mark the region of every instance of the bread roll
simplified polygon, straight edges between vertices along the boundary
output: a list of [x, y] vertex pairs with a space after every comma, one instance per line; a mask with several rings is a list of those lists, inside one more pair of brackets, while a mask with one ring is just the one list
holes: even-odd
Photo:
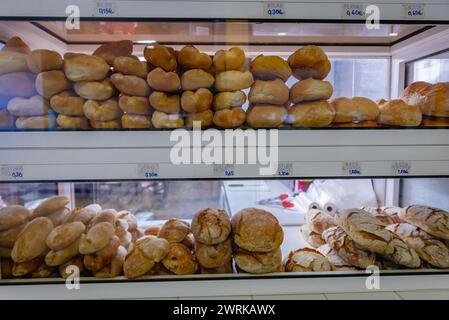
[[367, 98], [359, 97], [352, 98], [338, 98], [331, 101], [331, 103], [336, 113], [334, 119], [334, 123], [358, 122], [365, 121], [374, 121], [378, 118], [379, 114], [379, 106], [373, 101]]
[[15, 36], [8, 39], [1, 50], [1, 51], [16, 52], [27, 54], [29, 54], [31, 51], [28, 45], [19, 37]]
[[66, 129], [85, 129], [89, 128], [89, 122], [87, 118], [83, 117], [77, 117], [62, 115], [58, 115], [57, 119], [56, 117], [56, 122], [59, 128]]
[[175, 219], [170, 219], [165, 222], [161, 229], [159, 233], [159, 237], [166, 239], [169, 243], [181, 242], [190, 232], [190, 225], [186, 222], [181, 220]]
[[144, 229], [138, 228], [134, 229], [130, 229], [130, 232], [132, 236], [132, 241], [133, 243], [137, 241], [139, 239], [145, 235], [144, 233]]
[[155, 129], [156, 128], [162, 128], [171, 129], [182, 128], [184, 125], [184, 121], [182, 117], [178, 114], [167, 114], [163, 112], [157, 111], [155, 111], [152, 116], [152, 123]]
[[24, 72], [17, 72], [15, 73], [9, 73], [4, 75], [0, 75], [0, 95], [12, 97], [32, 97], [35, 93], [35, 77], [33, 74]]
[[213, 104], [215, 110], [227, 109], [239, 107], [243, 106], [243, 105], [246, 101], [246, 95], [244, 92], [240, 91], [236, 91], [232, 92], [220, 92], [216, 94], [215, 93]]
[[79, 247], [79, 252], [85, 255], [94, 253], [106, 247], [110, 241], [115, 232], [113, 225], [107, 222], [102, 222], [93, 226], [88, 232], [86, 236], [82, 238]]
[[35, 84], [37, 92], [46, 99], [50, 99], [52, 96], [70, 88], [71, 86], [70, 82], [67, 79], [62, 71], [56, 70], [51, 71], [43, 72], [37, 75]]
[[118, 102], [120, 108], [125, 114], [140, 115], [149, 115], [151, 112], [151, 110], [148, 98], [144, 97], [130, 96], [124, 95], [120, 95]]
[[449, 81], [444, 83], [437, 83], [429, 86], [423, 89], [421, 93], [424, 97], [423, 103], [420, 106], [421, 110], [424, 115], [438, 117], [449, 117]]
[[210, 109], [212, 106], [213, 98], [213, 94], [209, 90], [204, 88], [200, 88], [194, 92], [192, 91], [184, 91], [181, 97], [181, 106], [184, 111], [192, 113], [201, 112]]
[[105, 79], [100, 81], [82, 81], [74, 83], [74, 89], [77, 94], [82, 97], [89, 100], [101, 100], [101, 101], [109, 99], [115, 94], [115, 89], [110, 80], [109, 79]]
[[317, 248], [325, 244], [326, 243], [319, 233], [317, 233], [311, 230], [310, 226], [307, 224], [305, 224], [300, 227], [300, 233], [304, 241], [308, 243], [311, 247]]
[[41, 265], [43, 261], [43, 257], [39, 255], [39, 257], [34, 258], [24, 262], [18, 263], [16, 262], [13, 264], [12, 275], [16, 277], [21, 277], [26, 275], [37, 269]]
[[303, 248], [290, 252], [287, 260], [285, 264], [285, 272], [324, 272], [331, 271], [331, 266], [329, 262], [326, 257], [319, 252], [313, 249], [307, 248]]
[[194, 256], [188, 248], [182, 244], [178, 243], [171, 243], [169, 252], [167, 256], [162, 260], [162, 265], [170, 271], [178, 275], [182, 275], [193, 274], [197, 271], [198, 265], [196, 261]]
[[248, 209], [243, 209], [233, 216], [231, 220], [235, 243], [240, 247], [249, 251], [256, 252], [268, 252], [277, 249], [282, 243], [284, 238], [283, 231], [276, 217], [269, 212], [261, 209], [253, 208], [246, 208]]
[[200, 128], [206, 128], [211, 126], [213, 122], [213, 118], [214, 114], [212, 110], [206, 110], [198, 113], [190, 113], [186, 116], [185, 121], [185, 126], [189, 128], [193, 127], [193, 122], [195, 121], [200, 122]]
[[64, 91], [60, 93], [53, 96], [50, 100], [50, 105], [53, 110], [59, 114], [70, 116], [84, 116], [83, 106], [85, 102], [85, 99], [76, 95], [73, 91]]
[[47, 249], [46, 240], [53, 228], [51, 220], [45, 217], [40, 217], [35, 219], [28, 223], [19, 235], [15, 243], [12, 251], [11, 256], [14, 262], [20, 263], [31, 260], [37, 257], [41, 256], [45, 253]]
[[421, 261], [417, 253], [414, 249], [409, 247], [405, 242], [395, 235], [394, 235], [392, 240], [389, 246], [393, 248], [393, 252], [384, 256], [387, 259], [398, 265], [404, 266], [415, 269], [421, 267]]
[[32, 215], [33, 219], [35, 217], [47, 216], [52, 213], [58, 210], [63, 208], [70, 203], [70, 199], [65, 196], [51, 196], [43, 201], [33, 210]]
[[52, 222], [54, 227], [55, 227], [63, 223], [65, 220], [70, 211], [69, 209], [64, 207], [65, 208], [61, 208], [47, 215], [47, 219], [48, 217]]
[[235, 128], [240, 127], [244, 123], [246, 119], [246, 115], [245, 111], [241, 108], [233, 108], [231, 109], [227, 109], [217, 110], [214, 115], [213, 119], [213, 123], [217, 126], [223, 128]]
[[216, 52], [213, 59], [213, 63], [216, 71], [218, 73], [225, 71], [234, 70], [240, 70], [245, 63], [246, 59], [245, 52], [241, 48], [237, 47], [233, 47], [227, 50], [220, 50]]
[[67, 78], [72, 81], [76, 82], [81, 81], [95, 81], [102, 80], [106, 77], [109, 70], [109, 66], [107, 62], [103, 59], [99, 57], [95, 56], [91, 56], [82, 54], [77, 54], [73, 55], [64, 55], [64, 72]]
[[[323, 81], [310, 78], [298, 82], [293, 85], [290, 90], [290, 101], [295, 104], [301, 102], [321, 100], [327, 100], [332, 96], [333, 92], [333, 87], [331, 83], [327, 81]], [[377, 119], [377, 114], [376, 116], [374, 119]]]
[[13, 205], [0, 208], [0, 231], [2, 231], [18, 226], [22, 224], [29, 218], [31, 214], [29, 210], [22, 206], [18, 205]]
[[114, 226], [115, 226], [116, 222], [118, 218], [118, 214], [116, 210], [114, 209], [106, 209], [99, 211], [95, 216], [90, 222], [88, 228], [89, 229], [95, 225], [103, 222], [107, 222]]
[[33, 50], [27, 57], [27, 64], [30, 71], [34, 73], [39, 73], [54, 70], [61, 70], [63, 67], [63, 61], [61, 56], [58, 52], [50, 50], [44, 49], [39, 49], [37, 50]]
[[134, 214], [126, 210], [123, 210], [117, 213], [117, 218], [126, 220], [129, 226], [129, 230], [133, 230], [138, 228], [138, 221]]
[[197, 50], [194, 46], [188, 45], [181, 49], [178, 53], [177, 60], [179, 64], [185, 69], [202, 69], [206, 71], [210, 69], [212, 64], [212, 59], [206, 53], [202, 53]]
[[290, 121], [294, 127], [308, 127], [312, 128], [317, 127], [325, 127], [331, 124], [335, 116], [335, 112], [333, 108], [329, 102], [325, 101], [317, 101], [315, 102], [308, 102], [297, 104], [292, 107], [289, 112]]
[[288, 63], [292, 70], [293, 75], [300, 80], [311, 78], [322, 80], [328, 75], [331, 69], [331, 64], [327, 56], [324, 51], [320, 48], [316, 46], [312, 45], [308, 45], [295, 51], [288, 59]]
[[170, 250], [170, 244], [166, 239], [150, 235], [142, 237], [136, 241], [135, 245], [142, 253], [145, 257], [153, 261], [158, 262], [162, 261], [166, 257]]
[[122, 115], [122, 111], [118, 106], [117, 99], [111, 99], [99, 102], [94, 100], [87, 100], [83, 107], [84, 113], [87, 118], [91, 120], [102, 121], [110, 121], [115, 119], [119, 119]]
[[130, 232], [127, 230], [129, 230], [129, 226], [128, 222], [124, 219], [117, 219], [115, 225], [115, 235], [119, 238], [121, 246], [125, 247], [126, 248], [129, 246], [132, 241], [132, 236]]
[[209, 88], [215, 83], [215, 78], [209, 73], [201, 69], [192, 69], [184, 72], [181, 78], [182, 90], [196, 90], [202, 88]]
[[153, 45], [144, 47], [144, 56], [146, 60], [156, 67], [160, 67], [166, 71], [176, 71], [177, 67], [177, 62], [175, 53], [172, 48], [163, 46], [156, 43]]
[[321, 235], [324, 231], [332, 227], [336, 226], [335, 218], [323, 210], [315, 209], [311, 209], [306, 213], [305, 218], [306, 222], [309, 226], [311, 231]]
[[281, 126], [287, 115], [287, 111], [284, 107], [272, 105], [257, 105], [249, 108], [247, 112], [247, 116], [246, 121], [250, 127], [257, 128], [276, 128]]
[[255, 104], [265, 104], [284, 105], [288, 101], [289, 97], [289, 92], [288, 88], [285, 84], [281, 79], [277, 79], [273, 80], [266, 81], [260, 80], [256, 80], [252, 86], [248, 96], [250, 103]]
[[22, 224], [17, 225], [6, 230], [0, 231], [0, 247], [5, 248], [13, 248], [15, 242], [20, 233], [23, 229], [25, 227], [26, 223], [22, 223]]
[[45, 263], [50, 266], [58, 266], [65, 263], [73, 258], [79, 254], [78, 250], [81, 239], [82, 238], [78, 237], [71, 243], [69, 245], [57, 250], [53, 250], [49, 251], [45, 257]]
[[147, 63], [130, 57], [124, 56], [116, 57], [113, 62], [114, 71], [126, 75], [132, 75], [137, 76], [142, 78], [146, 78], [148, 71], [148, 67]]
[[173, 72], [166, 72], [161, 68], [157, 68], [148, 73], [147, 80], [148, 83], [151, 88], [156, 91], [170, 92], [174, 92], [178, 91], [181, 87], [181, 82], [179, 77], [177, 73]]
[[247, 71], [241, 72], [243, 71], [227, 71], [220, 73], [216, 76], [215, 85], [216, 89], [221, 92], [228, 91], [236, 91], [248, 88], [252, 85], [254, 81], [251, 72]]
[[46, 129], [55, 127], [55, 121], [54, 117], [50, 116], [35, 116], [31, 117], [18, 117], [15, 124], [17, 129]]
[[71, 275], [73, 275], [73, 271], [68, 267], [73, 267], [73, 266], [77, 267], [80, 273], [84, 271], [85, 267], [84, 265], [83, 256], [80, 255], [75, 257], [67, 262], [59, 266], [58, 269], [60, 276], [65, 279], [69, 277]]
[[56, 267], [49, 266], [44, 263], [41, 263], [41, 264], [38, 268], [31, 272], [31, 278], [57, 278], [59, 275]]
[[154, 260], [147, 259], [137, 247], [134, 247], [131, 253], [127, 255], [125, 261], [123, 265], [123, 269], [125, 277], [129, 279], [134, 279], [146, 274], [146, 273], [152, 269], [155, 264]]
[[269, 80], [280, 79], [286, 82], [290, 78], [292, 71], [288, 63], [282, 58], [278, 56], [270, 56], [258, 55], [251, 63], [251, 71], [255, 78], [263, 80]]
[[96, 215], [97, 213], [98, 212], [88, 207], [83, 207], [85, 208], [76, 208], [74, 209], [68, 214], [64, 223], [69, 223], [77, 221], [82, 222], [86, 227]]
[[11, 73], [20, 72], [25, 72], [29, 71], [27, 63], [27, 55], [22, 53], [7, 51], [0, 51], [0, 75]]
[[441, 209], [431, 207], [427, 206], [417, 205], [412, 205], [405, 208], [399, 213], [399, 217], [403, 220], [411, 224], [420, 228], [431, 235], [440, 238], [444, 239], [449, 240], [449, 213]]
[[53, 229], [46, 239], [46, 243], [48, 247], [52, 250], [60, 250], [67, 247], [80, 237], [85, 230], [85, 226], [82, 222], [76, 221], [77, 222], [72, 222], [61, 225]]
[[121, 119], [117, 119], [109, 121], [104, 121], [90, 120], [89, 123], [92, 128], [97, 129], [117, 129], [121, 128]]
[[361, 209], [370, 213], [374, 216], [385, 226], [391, 225], [392, 224], [401, 223], [404, 221], [403, 220], [399, 218], [399, 213], [404, 209], [397, 207], [386, 207], [374, 208], [364, 207]]
[[[227, 211], [217, 209], [209, 208], [198, 211], [192, 219], [192, 232], [195, 238], [195, 240], [204, 244], [211, 245], [217, 244], [222, 242], [226, 240], [229, 236], [231, 232], [231, 222], [229, 217], [226, 212]], [[204, 266], [208, 268], [214, 268], [210, 267]]]
[[151, 235], [158, 236], [159, 233], [161, 228], [161, 225], [157, 225], [155, 226], [151, 226], [145, 229], [145, 235]]
[[94, 51], [93, 56], [97, 56], [105, 60], [109, 65], [113, 65], [114, 60], [118, 57], [129, 56], [133, 53], [133, 42], [129, 40], [122, 40], [120, 41], [115, 41], [106, 43], [101, 45]]
[[322, 255], [326, 257], [330, 264], [332, 270], [334, 271], [355, 270], [356, 270], [356, 268], [347, 262], [337, 254], [337, 253], [330, 245], [326, 244], [323, 245], [317, 248], [317, 251], [321, 253]]
[[409, 105], [402, 100], [399, 99], [395, 100], [391, 100], [379, 106], [380, 110], [380, 114], [377, 121], [381, 124], [386, 125], [400, 126], [409, 127], [419, 126], [422, 121], [422, 114], [420, 108], [417, 106], [413, 106]]
[[234, 254], [234, 258], [236, 263], [239, 268], [248, 273], [257, 274], [270, 273], [278, 271], [279, 268], [282, 263], [282, 256], [280, 248], [275, 249], [274, 251], [263, 253], [257, 253], [238, 248]]
[[111, 76], [111, 81], [117, 89], [124, 94], [129, 95], [147, 97], [150, 93], [150, 89], [146, 81], [136, 76], [129, 75], [125, 75], [118, 73], [116, 73]]
[[232, 244], [231, 239], [228, 239], [223, 242], [211, 245], [206, 244], [199, 242], [195, 242], [194, 251], [198, 262], [202, 267], [207, 268], [216, 268], [229, 263], [232, 259]]
[[119, 276], [122, 273], [123, 269], [123, 265], [126, 258], [127, 252], [127, 251], [123, 246], [119, 246], [117, 250], [117, 254], [116, 255], [112, 260], [110, 264], [104, 267], [98, 271], [94, 272], [94, 276], [98, 278], [111, 278]]
[[150, 104], [155, 110], [170, 114], [173, 113], [179, 113], [180, 111], [180, 99], [179, 95], [175, 94], [173, 95], [169, 95], [164, 92], [154, 92], [150, 94], [149, 100]]
[[86, 255], [84, 257], [84, 264], [86, 268], [94, 272], [97, 272], [106, 266], [110, 264], [117, 254], [117, 251], [120, 245], [120, 242], [117, 236], [113, 235], [107, 245], [102, 249], [92, 254]]
[[147, 129], [152, 127], [151, 118], [148, 116], [142, 115], [138, 115], [126, 114], [122, 116], [121, 120], [122, 124], [122, 128], [133, 129]]
[[205, 268], [201, 266], [200, 267], [200, 273], [203, 274], [232, 274], [234, 270], [233, 271], [233, 266], [232, 261], [229, 262], [219, 267], [215, 268]]

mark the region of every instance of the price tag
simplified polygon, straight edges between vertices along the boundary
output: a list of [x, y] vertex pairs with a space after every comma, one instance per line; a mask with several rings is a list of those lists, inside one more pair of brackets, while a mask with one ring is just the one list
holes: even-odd
[[393, 175], [407, 175], [411, 174], [411, 163], [407, 161], [398, 161], [392, 163], [392, 171]]
[[286, 15], [286, 9], [283, 2], [264, 2], [263, 7], [263, 16], [268, 18], [272, 18], [285, 17]]
[[344, 4], [342, 8], [342, 18], [345, 19], [362, 19], [366, 18], [366, 5], [360, 4]]
[[289, 177], [293, 176], [293, 167], [292, 163], [278, 163], [278, 167], [277, 170], [276, 175], [280, 177]]
[[22, 180], [24, 177], [23, 170], [23, 166], [19, 165], [2, 165], [0, 171], [2, 181], [3, 180]]
[[362, 164], [359, 162], [344, 162], [342, 168], [343, 172], [345, 175], [356, 176], [362, 175]]
[[403, 4], [403, 14], [404, 18], [414, 19], [418, 19], [425, 18], [425, 4]]
[[159, 168], [159, 164], [138, 164], [137, 170], [138, 172], [138, 176], [142, 178], [148, 179], [159, 178], [160, 176]]
[[235, 169], [233, 164], [214, 164], [213, 170], [214, 176], [219, 177], [234, 177], [235, 175]]
[[118, 14], [117, 9], [117, 5], [115, 1], [95, 1], [94, 4], [94, 14], [92, 15], [99, 17], [110, 17], [115, 16]]

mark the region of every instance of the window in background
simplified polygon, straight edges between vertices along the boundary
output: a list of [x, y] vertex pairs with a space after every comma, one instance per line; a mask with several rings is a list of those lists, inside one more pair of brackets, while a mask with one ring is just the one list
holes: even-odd
[[423, 81], [432, 83], [443, 82], [449, 82], [449, 50], [431, 56], [414, 61], [406, 63], [406, 86], [416, 81]]
[[0, 207], [10, 205], [23, 205], [27, 207], [31, 207], [38, 201], [58, 194], [58, 183], [0, 183]]

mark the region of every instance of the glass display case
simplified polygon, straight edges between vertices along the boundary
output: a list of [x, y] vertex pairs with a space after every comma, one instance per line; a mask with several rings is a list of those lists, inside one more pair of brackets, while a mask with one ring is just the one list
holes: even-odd
[[[367, 291], [366, 276], [376, 270], [389, 281], [382, 281], [382, 290], [449, 288], [449, 189], [449, 89], [447, 59], [449, 36], [448, 4], [438, 1], [422, 3], [418, 1], [367, 4], [326, 1], [327, 9], [308, 1], [271, 2], [249, 1], [150, 1], [59, 1], [47, 6], [7, 0], [0, 3], [0, 297], [33, 297], [45, 287], [44, 297], [107, 298], [262, 295], [312, 292]], [[83, 290], [66, 290], [79, 279]]]

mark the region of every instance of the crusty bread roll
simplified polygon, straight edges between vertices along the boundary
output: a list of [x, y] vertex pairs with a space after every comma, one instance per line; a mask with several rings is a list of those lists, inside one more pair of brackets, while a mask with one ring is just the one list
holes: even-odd
[[152, 269], [156, 262], [150, 259], [149, 259], [144, 256], [141, 250], [134, 246], [133, 250], [126, 257], [125, 261], [123, 265], [123, 269], [125, 277], [129, 279], [134, 279], [146, 274], [146, 273]]
[[114, 71], [126, 75], [132, 75], [137, 76], [142, 78], [146, 78], [148, 71], [148, 67], [147, 63], [139, 60], [133, 59], [135, 58], [125, 56], [121, 56], [114, 59], [113, 63]]
[[99, 100], [101, 101], [109, 99], [114, 95], [115, 91], [114, 87], [109, 79], [105, 79], [100, 81], [79, 81], [74, 84], [74, 89], [77, 94], [85, 99], [92, 100]]
[[145, 97], [131, 96], [124, 95], [120, 95], [118, 101], [119, 106], [122, 111], [126, 114], [141, 115], [149, 115], [151, 112], [151, 108], [149, 103], [149, 99]]
[[367, 98], [362, 97], [346, 98], [343, 97], [332, 100], [331, 103], [335, 111], [334, 123], [345, 123], [352, 122], [371, 121], [375, 121], [378, 117], [380, 112], [379, 107], [375, 102]]
[[132, 236], [130, 232], [127, 230], [129, 230], [129, 226], [128, 222], [124, 219], [117, 219], [115, 225], [115, 235], [119, 238], [120, 242], [120, 244], [126, 248], [132, 243]]
[[117, 213], [117, 218], [119, 219], [123, 219], [127, 221], [129, 228], [129, 230], [133, 230], [138, 228], [138, 221], [135, 215], [131, 213], [132, 212], [126, 210], [122, 210]]
[[4, 51], [0, 51], [0, 75], [11, 73], [20, 72], [25, 72], [29, 71], [27, 63], [27, 55], [21, 53]]
[[175, 52], [172, 48], [163, 46], [157, 43], [153, 45], [147, 46], [144, 49], [144, 55], [145, 59], [155, 67], [160, 67], [166, 71], [176, 71], [177, 67], [177, 61]]
[[422, 229], [423, 230], [433, 236], [444, 239], [449, 240], [449, 213], [442, 209], [435, 208], [427, 206], [417, 205], [412, 205], [405, 208], [399, 213], [399, 217], [403, 220]]
[[[427, 97], [424, 91], [428, 89], [432, 84], [422, 81], [418, 81], [411, 84], [404, 89], [400, 96], [400, 98], [410, 105], [419, 107], [423, 113], [425, 108]], [[386, 102], [388, 101], [382, 101], [382, 104]]]
[[213, 119], [213, 123], [217, 126], [223, 128], [235, 128], [239, 127], [243, 125], [246, 119], [246, 115], [245, 111], [241, 108], [233, 108], [231, 109], [227, 109], [217, 110], [214, 115]]
[[59, 276], [58, 271], [59, 270], [55, 267], [49, 266], [48, 265], [44, 263], [40, 263], [42, 264], [36, 269], [30, 273], [31, 278], [56, 278]]
[[55, 126], [55, 118], [52, 116], [34, 116], [30, 117], [21, 117], [17, 118], [15, 124], [17, 129], [45, 129], [54, 128]]
[[308, 45], [295, 51], [288, 59], [288, 63], [292, 70], [293, 75], [300, 80], [311, 78], [322, 80], [328, 75], [331, 69], [331, 64], [327, 56], [324, 51], [320, 48], [316, 46], [312, 45]]
[[164, 92], [160, 92], [154, 91], [149, 97], [149, 103], [155, 110], [170, 114], [175, 113], [179, 113], [181, 109], [180, 108], [180, 97], [176, 94], [170, 95]]
[[195, 257], [188, 248], [184, 245], [180, 243], [171, 243], [169, 252], [167, 256], [162, 260], [162, 265], [170, 271], [178, 275], [182, 275], [193, 274], [197, 271], [198, 267]]
[[421, 265], [421, 261], [417, 253], [414, 249], [410, 247], [402, 240], [397, 236], [393, 234], [393, 237], [390, 245], [393, 249], [392, 253], [384, 255], [384, 259], [385, 258], [400, 266], [406, 266], [407, 268], [418, 269]]
[[190, 232], [190, 226], [187, 222], [177, 219], [168, 219], [161, 228], [158, 236], [165, 239], [171, 243], [181, 242]]
[[181, 97], [181, 107], [184, 111], [192, 113], [201, 112], [210, 109], [212, 106], [213, 98], [213, 94], [209, 89], [201, 88], [195, 91], [184, 91]]
[[152, 126], [151, 119], [149, 116], [141, 115], [126, 114], [122, 116], [121, 120], [122, 124], [122, 128], [133, 129], [144, 129], [151, 128]]
[[31, 260], [37, 257], [41, 256], [45, 253], [47, 249], [46, 240], [53, 228], [51, 220], [45, 217], [38, 217], [27, 224], [18, 237], [15, 243], [11, 253], [11, 257], [15, 262], [20, 263]]
[[239, 247], [234, 254], [234, 258], [237, 266], [245, 272], [255, 274], [259, 274], [277, 272], [282, 264], [282, 255], [281, 250], [282, 249], [278, 248], [273, 251], [262, 253], [258, 253], [245, 250]]
[[178, 114], [167, 114], [163, 112], [157, 111], [155, 111], [152, 116], [152, 123], [155, 129], [156, 128], [162, 128], [169, 129], [182, 128], [184, 125], [184, 119]]
[[82, 208], [76, 208], [71, 211], [67, 216], [64, 222], [64, 223], [68, 223], [77, 221], [82, 222], [86, 227], [92, 219], [96, 216], [99, 211], [101, 211], [101, 206], [99, 210], [95, 210], [92, 206], [92, 205]]
[[52, 96], [70, 88], [71, 86], [70, 82], [67, 79], [62, 71], [58, 70], [54, 70], [52, 71], [42, 72], [37, 75], [35, 82], [36, 91], [42, 96], [47, 99], [50, 99]]
[[255, 104], [265, 104], [284, 105], [288, 101], [289, 97], [289, 89], [281, 79], [276, 79], [267, 81], [261, 80], [256, 80], [251, 87], [248, 97], [250, 103]]
[[205, 53], [200, 52], [193, 46], [187, 45], [178, 52], [177, 59], [178, 63], [185, 69], [202, 69], [206, 71], [210, 69], [212, 64], [212, 60], [210, 56]]
[[281, 126], [287, 115], [287, 111], [284, 107], [280, 106], [272, 105], [257, 105], [250, 107], [247, 111], [246, 121], [249, 126], [253, 128], [276, 128]]
[[1, 51], [16, 52], [27, 54], [28, 54], [32, 51], [31, 50], [27, 44], [19, 37], [15, 36], [8, 39], [1, 50]]
[[53, 110], [59, 114], [70, 116], [84, 116], [83, 106], [85, 102], [85, 99], [77, 95], [72, 91], [63, 91], [53, 96], [50, 100], [50, 105]]
[[133, 53], [133, 45], [132, 41], [128, 40], [122, 40], [120, 41], [115, 41], [106, 43], [101, 45], [94, 51], [93, 55], [101, 58], [105, 60], [109, 65], [113, 65], [114, 60], [118, 57], [129, 56]]
[[290, 90], [290, 101], [295, 104], [300, 102], [322, 100], [327, 100], [332, 96], [333, 92], [333, 87], [331, 83], [327, 81], [323, 81], [310, 78], [298, 82], [293, 85]]
[[150, 89], [146, 81], [139, 77], [131, 75], [124, 75], [119, 73], [115, 73], [110, 77], [111, 81], [117, 89], [124, 94], [129, 95], [147, 97], [150, 93]]
[[0, 75], [0, 95], [4, 96], [13, 97], [32, 97], [35, 93], [35, 75], [25, 72], [14, 72], [16, 73], [11, 73]]
[[48, 114], [49, 108], [48, 102], [40, 96], [36, 95], [28, 99], [26, 98], [20, 98], [20, 97], [9, 100], [7, 107], [8, 111], [14, 116], [20, 117], [33, 116], [42, 116]]
[[424, 98], [423, 103], [419, 105], [423, 114], [427, 116], [442, 117], [449, 117], [449, 81], [444, 83], [437, 83], [424, 88], [421, 92]]
[[288, 63], [282, 58], [278, 56], [270, 56], [258, 55], [251, 63], [251, 71], [256, 79], [267, 80], [281, 79], [285, 82], [290, 78], [292, 71]]
[[185, 119], [185, 126], [189, 128], [193, 128], [193, 121], [200, 122], [200, 127], [202, 128], [206, 128], [211, 126], [213, 122], [213, 118], [214, 114], [212, 110], [207, 110], [197, 113], [188, 113]]
[[192, 232], [194, 236], [196, 241], [204, 244], [211, 245], [217, 244], [222, 242], [226, 240], [231, 232], [231, 222], [229, 217], [226, 211], [217, 209], [209, 208], [204, 209], [196, 213], [192, 219]]
[[94, 276], [98, 278], [111, 278], [119, 276], [122, 273], [123, 269], [123, 265], [126, 258], [127, 252], [126, 248], [122, 246], [119, 246], [117, 250], [117, 254], [116, 255], [112, 260], [110, 264], [104, 267], [98, 271], [93, 273]]
[[99, 211], [95, 216], [90, 222], [88, 226], [88, 229], [92, 228], [93, 226], [103, 222], [107, 222], [114, 226], [115, 226], [117, 219], [118, 219], [117, 212], [115, 209], [106, 209]]
[[34, 73], [39, 73], [47, 71], [56, 70], [61, 70], [63, 67], [63, 61], [61, 56], [58, 52], [50, 50], [44, 49], [38, 49], [32, 51], [27, 57], [27, 64], [30, 71]]
[[89, 100], [86, 101], [83, 107], [84, 113], [87, 118], [91, 120], [102, 121], [109, 121], [121, 118], [122, 114], [122, 110], [118, 107], [118, 103], [116, 99], [112, 98], [105, 101], [101, 101]]
[[307, 102], [294, 105], [289, 111], [289, 120], [294, 127], [325, 127], [331, 124], [335, 116], [335, 112], [333, 108], [329, 102], [325, 101], [317, 101], [315, 102]]
[[330, 264], [332, 270], [335, 271], [352, 270], [356, 270], [356, 268], [339, 256], [335, 250], [329, 245], [325, 244], [317, 248], [317, 251], [321, 253], [322, 255], [326, 257]]
[[89, 128], [89, 121], [87, 118], [83, 117], [73, 116], [69, 116], [61, 114], [57, 116], [56, 121], [58, 128], [65, 129], [85, 129]]
[[121, 128], [121, 119], [114, 119], [116, 120], [105, 121], [89, 120], [89, 123], [92, 128], [97, 129], [117, 129]]
[[194, 249], [195, 255], [200, 266], [206, 268], [217, 268], [224, 265], [229, 263], [232, 259], [232, 242], [230, 238], [222, 242], [216, 244], [210, 245], [199, 242], [195, 242]]
[[158, 236], [159, 233], [162, 226], [160, 225], [154, 225], [156, 226], [151, 226], [145, 229], [145, 235], [151, 235]]
[[82, 238], [78, 237], [71, 243], [67, 246], [58, 250], [53, 250], [49, 251], [45, 257], [45, 263], [50, 266], [58, 266], [65, 263], [73, 258], [79, 254], [78, 249], [81, 239]]
[[331, 271], [331, 266], [329, 262], [326, 257], [316, 250], [309, 248], [303, 248], [290, 252], [287, 260], [285, 264], [285, 272], [324, 272]]
[[136, 241], [135, 246], [139, 249], [146, 258], [156, 262], [160, 262], [166, 257], [170, 250], [170, 243], [166, 239], [150, 235], [142, 237]]
[[312, 209], [307, 212], [305, 216], [305, 220], [308, 225], [310, 228], [310, 230], [316, 233], [321, 235], [324, 231], [332, 227], [336, 226], [336, 223], [334, 217], [325, 211], [324, 210], [316, 209]]
[[15, 277], [21, 277], [26, 275], [37, 269], [42, 263], [43, 262], [43, 258], [44, 257], [40, 256], [20, 263], [16, 262], [13, 265], [12, 271], [12, 275]]
[[170, 71], [168, 72], [159, 67], [148, 73], [147, 80], [148, 83], [151, 88], [156, 91], [170, 92], [174, 92], [178, 91], [181, 87], [181, 82], [179, 77], [177, 73]]
[[102, 80], [106, 77], [110, 67], [106, 61], [100, 57], [81, 54], [76, 54], [70, 55], [66, 54], [64, 57], [64, 73], [68, 79], [75, 82], [80, 81], [95, 81]]
[[233, 92], [220, 92], [216, 94], [215, 93], [213, 104], [215, 110], [227, 109], [239, 107], [243, 106], [243, 105], [246, 101], [246, 94], [242, 91], [235, 91]]
[[75, 240], [79, 238], [86, 228], [82, 222], [76, 221], [77, 222], [72, 222], [61, 225], [53, 229], [48, 236], [46, 240], [47, 246], [52, 250], [60, 250], [72, 244]]
[[394, 207], [384, 206], [386, 207], [375, 208], [365, 207], [361, 208], [361, 209], [370, 213], [374, 216], [385, 226], [404, 222], [399, 216], [399, 214], [403, 209], [399, 207]]
[[380, 112], [377, 122], [380, 124], [397, 126], [412, 127], [419, 126], [422, 121], [422, 113], [419, 106], [412, 106], [408, 104], [402, 100], [397, 99], [395, 100], [391, 100], [379, 106]]
[[236, 91], [248, 88], [252, 85], [254, 81], [251, 72], [247, 71], [241, 72], [243, 71], [237, 71], [231, 70], [233, 71], [227, 71], [220, 73], [216, 76], [215, 82], [215, 86], [217, 90], [222, 92], [227, 91]]
[[66, 279], [67, 278], [71, 275], [73, 275], [73, 266], [77, 267], [80, 273], [84, 271], [85, 269], [83, 258], [83, 256], [79, 255], [78, 255], [67, 262], [63, 264], [61, 264], [58, 268], [59, 274], [62, 278]]
[[300, 233], [304, 241], [308, 243], [311, 247], [317, 248], [325, 244], [326, 243], [324, 239], [322, 238], [321, 234], [312, 231], [309, 224], [305, 224], [300, 227]]
[[181, 78], [181, 84], [183, 90], [196, 90], [200, 88], [209, 88], [215, 83], [215, 78], [209, 73], [201, 69], [192, 69], [184, 72]]
[[52, 222], [54, 227], [58, 226], [63, 223], [63, 222], [70, 211], [69, 209], [64, 207], [50, 213], [45, 217], [49, 218]]
[[240, 247], [249, 251], [256, 252], [267, 252], [275, 250], [282, 244], [284, 237], [283, 231], [276, 217], [269, 212], [261, 209], [253, 208], [247, 208], [241, 210], [234, 215], [231, 220], [234, 239], [235, 243]]
[[216, 52], [213, 58], [213, 64], [217, 74], [224, 71], [235, 70], [240, 70], [245, 63], [246, 59], [245, 52], [241, 48], [237, 47], [233, 47], [227, 50], [220, 50]]
[[118, 238], [114, 234], [111, 238], [108, 244], [102, 249], [92, 254], [86, 255], [84, 257], [84, 264], [86, 268], [94, 272], [98, 272], [106, 266], [109, 265], [117, 254], [118, 247], [120, 246], [120, 242]]
[[102, 222], [93, 226], [81, 240], [79, 247], [79, 252], [86, 255], [94, 253], [106, 247], [115, 233], [114, 226], [108, 222]]
[[24, 228], [26, 225], [25, 221], [24, 223], [15, 226], [5, 230], [1, 231], [0, 232], [0, 247], [5, 248], [13, 248], [14, 245], [20, 233]]

